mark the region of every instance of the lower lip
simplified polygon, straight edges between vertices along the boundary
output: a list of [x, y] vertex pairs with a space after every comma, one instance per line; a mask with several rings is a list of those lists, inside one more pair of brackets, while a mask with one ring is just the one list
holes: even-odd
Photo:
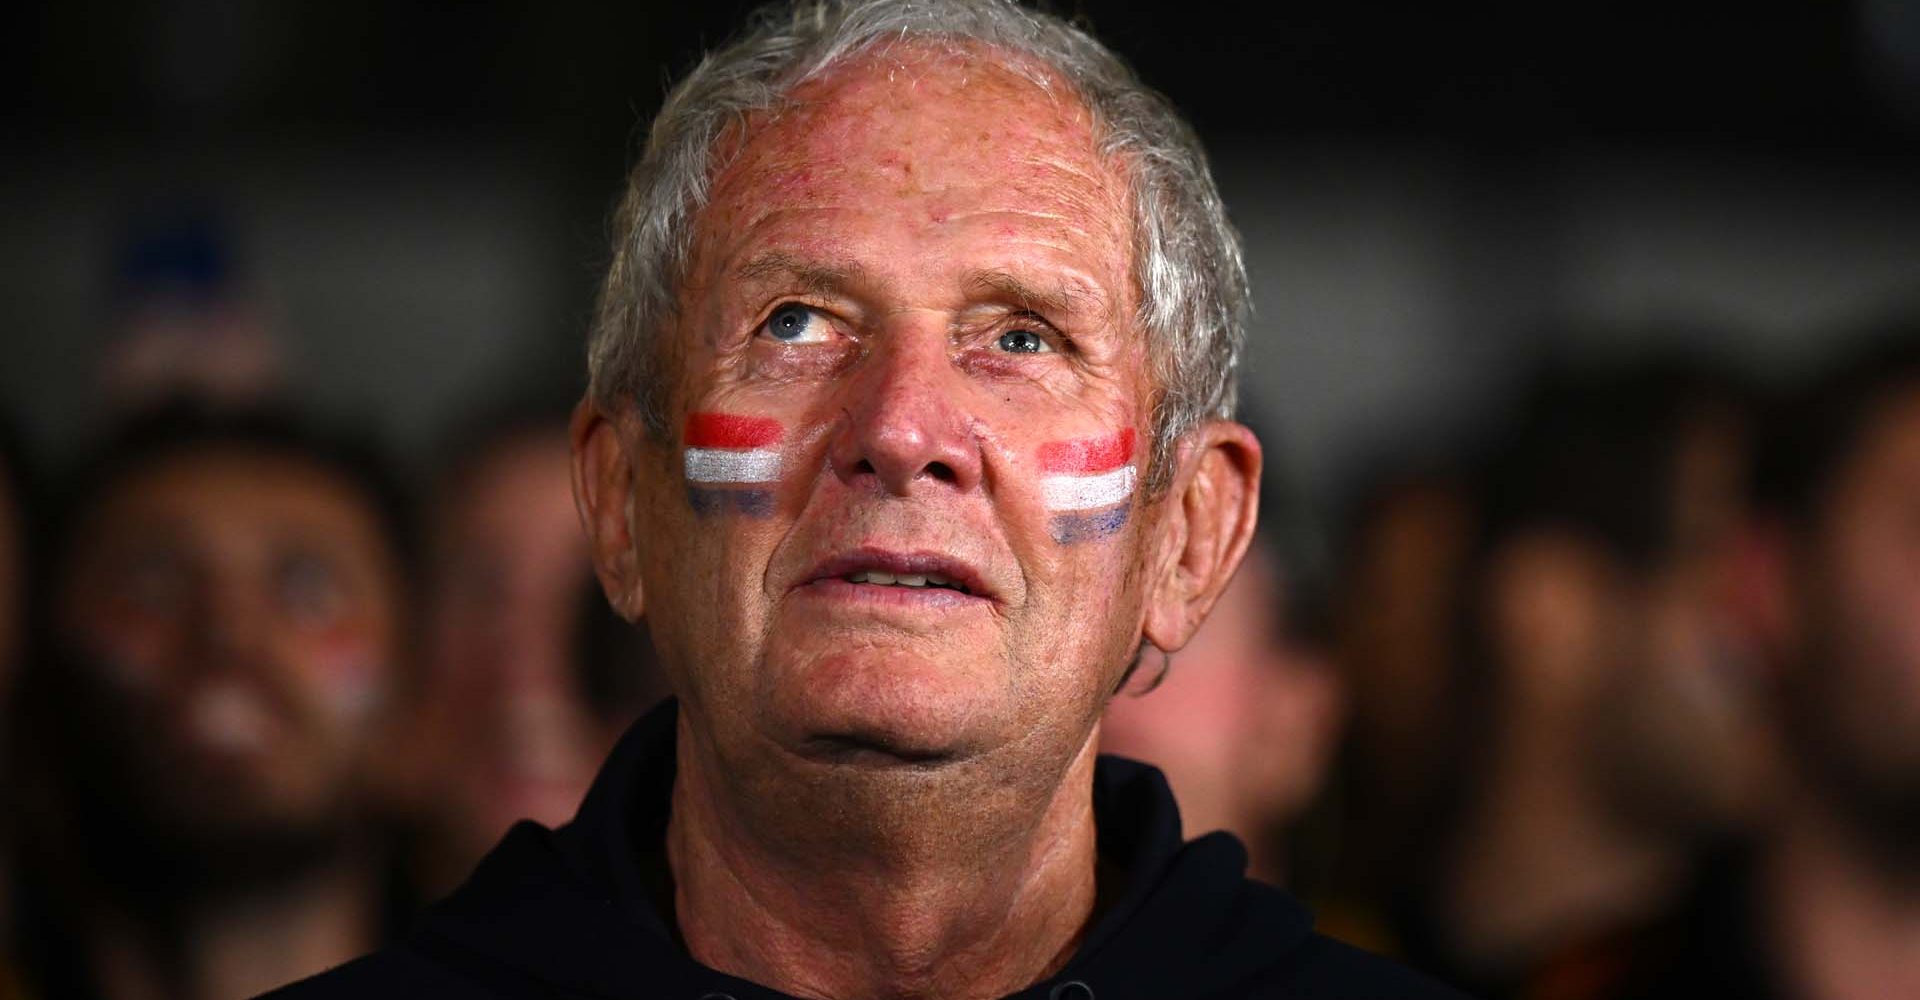
[[983, 607], [989, 603], [986, 598], [946, 588], [928, 587], [920, 588], [850, 582], [841, 577], [815, 581], [800, 588], [799, 593], [820, 599], [863, 606], [932, 610], [955, 610], [974, 607]]

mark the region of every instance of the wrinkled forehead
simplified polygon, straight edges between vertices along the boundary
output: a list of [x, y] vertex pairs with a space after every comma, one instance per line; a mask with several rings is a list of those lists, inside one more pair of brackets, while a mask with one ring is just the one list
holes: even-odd
[[1096, 119], [1071, 85], [1030, 58], [968, 43], [899, 43], [846, 59], [794, 88], [777, 109], [750, 117], [717, 148], [719, 168], [699, 230], [696, 256], [711, 256], [714, 242], [751, 226], [765, 212], [870, 199], [892, 205], [916, 198], [940, 222], [943, 195], [957, 207], [980, 208], [980, 190], [992, 188], [1000, 205], [1056, 214], [1065, 228], [1092, 229], [1090, 244], [1104, 250], [1130, 276], [1132, 235], [1129, 180], [1120, 165], [1101, 153]]
[[1083, 99], [1066, 79], [1031, 56], [965, 40], [918, 40], [894, 43], [852, 54], [808, 77], [788, 91], [785, 102], [758, 124], [767, 125], [791, 118], [844, 114], [878, 123], [932, 101], [930, 125], [966, 122], [965, 131], [985, 120], [1007, 127], [1003, 134], [1031, 136], [1050, 145], [1057, 139], [1088, 154], [1094, 152], [1095, 122]]

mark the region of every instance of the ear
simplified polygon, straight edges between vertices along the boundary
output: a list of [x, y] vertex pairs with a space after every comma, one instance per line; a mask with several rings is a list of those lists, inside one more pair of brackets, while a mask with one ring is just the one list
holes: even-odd
[[1257, 518], [1262, 451], [1258, 440], [1246, 426], [1227, 421], [1211, 421], [1189, 433], [1178, 448], [1178, 470], [1156, 527], [1158, 540], [1151, 564], [1142, 636], [1159, 649], [1171, 652], [1183, 647], [1204, 620], [1237, 569], [1253, 536]]
[[576, 505], [589, 545], [596, 573], [613, 609], [630, 622], [642, 617], [644, 605], [632, 519], [635, 460], [621, 422], [601, 409], [589, 399], [584, 399], [576, 406], [569, 428], [572, 452], [572, 478]]

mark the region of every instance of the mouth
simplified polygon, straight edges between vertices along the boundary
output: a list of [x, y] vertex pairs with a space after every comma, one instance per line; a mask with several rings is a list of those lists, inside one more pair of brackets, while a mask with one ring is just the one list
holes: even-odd
[[848, 587], [878, 592], [897, 592], [903, 597], [920, 594], [930, 597], [955, 597], [991, 600], [997, 599], [979, 571], [965, 562], [940, 553], [924, 552], [904, 553], [869, 547], [828, 558], [807, 574], [804, 586], [834, 589]]

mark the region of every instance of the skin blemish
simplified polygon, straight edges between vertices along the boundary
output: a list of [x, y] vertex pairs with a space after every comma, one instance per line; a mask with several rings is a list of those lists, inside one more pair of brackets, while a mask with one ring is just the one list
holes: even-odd
[[1040, 487], [1051, 515], [1050, 532], [1055, 541], [1063, 545], [1108, 538], [1119, 532], [1129, 519], [1136, 476], [1132, 463], [1137, 435], [1131, 427], [1107, 435], [1046, 443], [1038, 453], [1043, 474]]
[[709, 516], [732, 513], [758, 518], [770, 516], [774, 510], [773, 484], [778, 480], [782, 458], [777, 446], [786, 434], [777, 419], [717, 413], [696, 413], [689, 415], [684, 430], [684, 467], [688, 503], [698, 515]]

